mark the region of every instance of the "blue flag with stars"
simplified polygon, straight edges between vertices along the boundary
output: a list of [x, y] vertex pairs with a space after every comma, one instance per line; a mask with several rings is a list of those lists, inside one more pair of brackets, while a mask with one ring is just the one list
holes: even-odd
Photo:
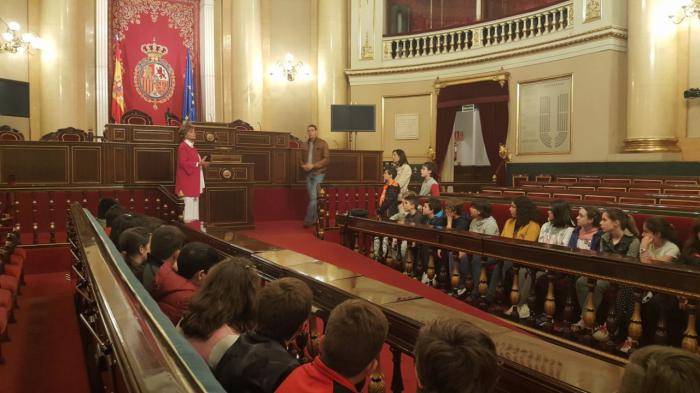
[[193, 66], [189, 49], [187, 51], [187, 58], [186, 71], [184, 83], [183, 102], [183, 106], [182, 117], [183, 121], [187, 119], [191, 121], [197, 121], [197, 116], [195, 100], [195, 88], [193, 74]]

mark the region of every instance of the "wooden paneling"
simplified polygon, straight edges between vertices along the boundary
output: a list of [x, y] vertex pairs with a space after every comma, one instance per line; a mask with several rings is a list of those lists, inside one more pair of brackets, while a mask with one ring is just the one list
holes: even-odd
[[250, 188], [246, 185], [238, 187], [236, 186], [223, 188], [217, 187], [210, 187], [206, 189], [205, 196], [205, 203], [202, 207], [201, 215], [207, 223], [214, 225], [252, 226], [252, 194]]
[[275, 184], [288, 184], [288, 160], [289, 152], [286, 150], [272, 150], [272, 182]]
[[133, 132], [131, 142], [149, 142], [170, 143], [174, 143], [178, 142], [178, 136], [176, 130], [163, 130], [153, 129], [135, 128], [131, 131]]
[[356, 179], [362, 179], [360, 156], [349, 152], [337, 152], [333, 151], [331, 155], [331, 159], [326, 176], [325, 181], [330, 182], [344, 182], [342, 181], [350, 182]]
[[134, 158], [134, 183], [165, 183], [172, 184], [175, 180], [175, 171], [176, 155], [174, 147], [169, 148], [147, 147], [134, 147], [133, 154]]
[[361, 157], [362, 159], [362, 181], [368, 181], [381, 182], [381, 178], [382, 176], [381, 172], [382, 168], [381, 156], [372, 152], [367, 153], [362, 153]]
[[127, 147], [122, 146], [112, 148], [112, 156], [113, 156], [111, 164], [112, 169], [111, 173], [112, 177], [112, 182], [117, 183], [125, 183], [127, 180]]
[[0, 182], [6, 184], [9, 176], [14, 176], [17, 185], [46, 184], [69, 184], [69, 153], [70, 145], [60, 146], [42, 146], [40, 142], [23, 142], [16, 145], [4, 144], [0, 150]]
[[271, 162], [272, 152], [269, 150], [243, 150], [239, 149], [235, 152], [241, 155], [244, 163], [251, 163], [255, 164], [255, 168], [254, 179], [256, 183], [271, 183], [272, 179], [272, 167]]
[[83, 147], [73, 146], [72, 149], [72, 161], [71, 165], [72, 181], [75, 184], [102, 184], [102, 150], [100, 146]]
[[254, 132], [247, 131], [249, 132], [237, 132], [235, 142], [237, 146], [254, 147], [273, 147], [273, 136], [269, 133]]

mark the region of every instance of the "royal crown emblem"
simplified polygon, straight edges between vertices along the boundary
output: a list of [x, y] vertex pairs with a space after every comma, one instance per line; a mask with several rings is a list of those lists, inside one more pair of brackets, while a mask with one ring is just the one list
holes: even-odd
[[153, 108], [157, 109], [159, 104], [165, 103], [172, 97], [175, 86], [175, 74], [170, 64], [163, 58], [168, 52], [168, 48], [162, 45], [156, 43], [154, 38], [153, 42], [141, 45], [141, 51], [147, 55], [136, 64], [134, 75], [134, 84], [139, 95], [147, 102], [153, 104]]

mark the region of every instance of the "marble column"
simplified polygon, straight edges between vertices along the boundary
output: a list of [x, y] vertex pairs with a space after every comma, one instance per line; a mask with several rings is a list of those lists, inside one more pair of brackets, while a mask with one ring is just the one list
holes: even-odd
[[216, 93], [215, 88], [216, 84], [215, 65], [215, 32], [214, 9], [214, 0], [200, 0], [200, 41], [201, 45], [200, 52], [200, 63], [202, 110], [200, 121], [217, 121], [216, 108]]
[[[86, 7], [82, 0], [41, 0], [39, 8], [41, 30], [38, 35], [44, 40], [44, 48], [41, 52], [41, 64], [40, 68], [41, 80], [41, 135], [61, 128], [74, 127], [86, 130], [95, 128], [94, 71], [94, 37], [92, 31], [87, 30], [88, 23], [94, 22], [95, 6]], [[92, 73], [92, 79], [87, 79], [90, 69]]]
[[667, 17], [672, 13], [667, 0], [646, 0], [628, 2], [628, 57], [627, 118], [627, 137], [624, 141], [624, 152], [676, 152], [681, 150], [677, 145], [678, 139], [676, 133], [678, 108], [681, 103], [677, 83], [677, 54], [678, 50], [676, 25]]
[[233, 0], [231, 9], [232, 15], [232, 38], [231, 45], [233, 74], [232, 81], [232, 89], [233, 119], [225, 119], [229, 121], [240, 119], [246, 121], [256, 129], [260, 129], [262, 118], [263, 71], [261, 29], [261, 0]]
[[344, 72], [348, 65], [348, 2], [344, 0], [330, 1], [323, 0], [318, 2], [318, 21], [317, 82], [318, 124], [319, 136], [329, 142], [331, 148], [345, 148], [347, 143], [347, 136], [343, 133], [330, 133], [330, 109], [332, 104], [347, 104], [348, 83]]

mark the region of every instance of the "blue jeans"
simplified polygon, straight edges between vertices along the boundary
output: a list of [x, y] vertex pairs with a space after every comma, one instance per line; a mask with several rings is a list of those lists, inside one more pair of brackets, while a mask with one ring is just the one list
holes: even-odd
[[325, 177], [325, 173], [316, 174], [309, 172], [306, 177], [306, 181], [307, 189], [309, 197], [309, 203], [306, 215], [304, 222], [309, 224], [314, 223], [317, 219], [317, 198], [318, 190], [320, 183], [322, 183]]

